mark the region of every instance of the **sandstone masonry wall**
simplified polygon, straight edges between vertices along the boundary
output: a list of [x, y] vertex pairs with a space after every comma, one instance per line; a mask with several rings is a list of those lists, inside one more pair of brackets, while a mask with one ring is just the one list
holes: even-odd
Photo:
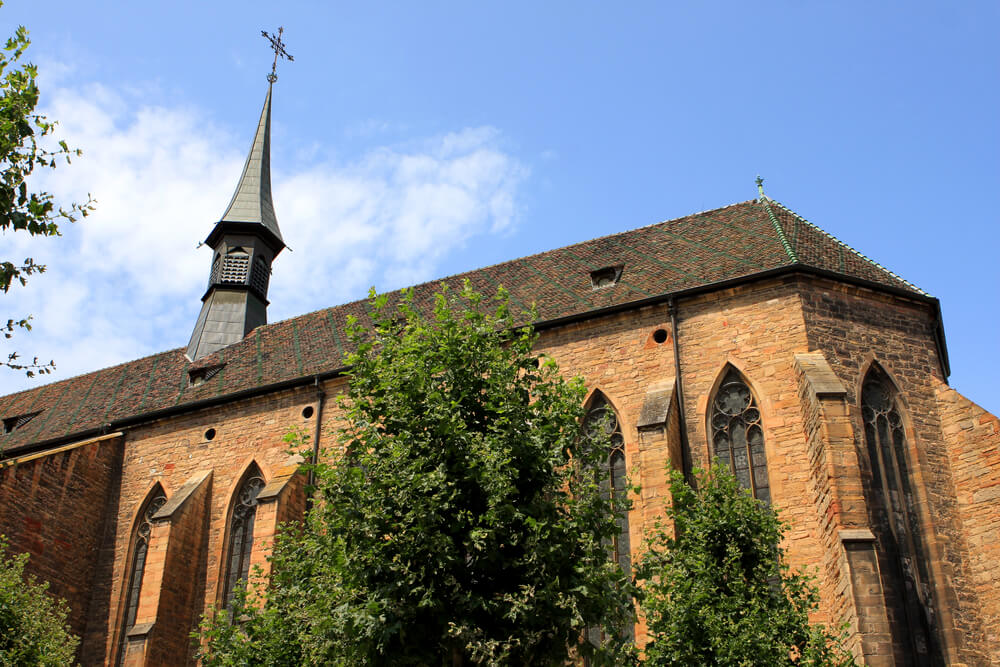
[[[644, 534], [660, 518], [669, 499], [667, 465], [681, 468], [680, 443], [684, 428], [694, 465], [705, 466], [711, 459], [708, 424], [710, 403], [728, 365], [735, 367], [751, 387], [761, 412], [773, 505], [789, 526], [784, 543], [792, 566], [817, 573], [822, 600], [815, 622], [852, 623], [854, 649], [873, 665], [891, 661], [892, 646], [887, 648], [885, 614], [868, 584], [879, 577], [874, 547], [856, 542], [871, 522], [863, 488], [868, 469], [858, 399], [865, 370], [876, 359], [901, 388], [916, 463], [913, 467], [933, 568], [941, 627], [948, 628], [949, 657], [967, 664], [988, 664], [980, 601], [1000, 575], [995, 556], [970, 560], [970, 544], [990, 550], [997, 532], [997, 425], [943, 385], [929, 306], [805, 276], [787, 276], [685, 298], [677, 302], [678, 331], [671, 330], [669, 306], [662, 304], [544, 329], [536, 349], [555, 358], [565, 376], [582, 375], [590, 392], [601, 391], [616, 410], [624, 437], [627, 468], [642, 487], [629, 518], [633, 558], [639, 555]], [[267, 484], [261, 498], [252, 563], [263, 564], [276, 524], [302, 515], [304, 480], [283, 438], [294, 427], [312, 436], [321, 413], [321, 448], [334, 447], [334, 430], [342, 418], [334, 400], [347, 384], [339, 379], [326, 382], [323, 410], [315, 387], [305, 386], [162, 419], [131, 429], [122, 441], [83, 446], [72, 460], [57, 452], [0, 474], [0, 529], [17, 539], [16, 547], [38, 553], [41, 576], [63, 578], [61, 595], [73, 597], [75, 624], [87, 628], [82, 653], [88, 665], [113, 661], [121, 628], [129, 549], [139, 508], [154, 484], [161, 484], [170, 503], [187, 481], [207, 472], [211, 477], [170, 526], [157, 526], [159, 541], [197, 555], [167, 567], [171, 546], [164, 547], [161, 575], [194, 579], [194, 590], [179, 585], [157, 591], [156, 610], [195, 617], [205, 608], [221, 604], [221, 580], [228, 554], [228, 526], [234, 492], [251, 462], [259, 466]], [[191, 644], [181, 631], [156, 635], [155, 623], [150, 635], [157, 647], [137, 652], [138, 665], [190, 654]], [[53, 556], [51, 545], [66, 545], [81, 552], [82, 570], [63, 573], [66, 552]], [[673, 342], [678, 343], [685, 413], [679, 412]], [[822, 384], [835, 375], [841, 388], [834, 393]], [[55, 508], [64, 508], [65, 517], [44, 523]], [[647, 638], [642, 622], [635, 632], [640, 646]], [[87, 533], [85, 541], [67, 539], [82, 527]], [[987, 618], [995, 619], [1000, 610], [992, 601]], [[143, 583], [142, 598], [154, 595]]]
[[997, 592], [1000, 581], [1000, 420], [943, 383], [935, 383], [943, 437], [947, 448], [956, 490], [957, 510], [969, 549], [968, 585], [975, 591], [982, 605], [982, 623], [985, 633], [984, 642], [995, 662], [1000, 663], [1000, 596]]
[[[92, 636], [93, 654], [102, 656], [102, 660], [112, 660], [116, 650], [112, 638], [120, 632], [129, 545], [134, 528], [135, 514], [152, 486], [159, 481], [169, 499], [189, 478], [202, 471], [212, 471], [211, 488], [206, 500], [205, 557], [199, 565], [202, 599], [196, 606], [198, 613], [207, 607], [220, 605], [222, 568], [227, 556], [227, 526], [236, 487], [250, 464], [256, 462], [268, 483], [296, 462], [283, 438], [290, 429], [297, 427], [310, 434], [313, 430], [312, 418], [303, 417], [303, 408], [316, 405], [316, 391], [307, 387], [239, 401], [162, 420], [135, 429], [128, 432], [122, 469], [121, 502], [118, 509], [113, 563], [109, 568], [110, 585], [107, 604], [109, 624], [116, 631]], [[185, 637], [168, 649], [182, 655], [188, 655], [191, 640]], [[209, 429], [215, 429], [211, 441], [205, 436]]]
[[863, 481], [870, 486], [872, 478], [859, 402], [862, 383], [873, 362], [881, 365], [898, 389], [905, 413], [909, 466], [915, 492], [921, 537], [930, 575], [932, 592], [946, 660], [952, 663], [987, 664], [979, 599], [974, 587], [968, 585], [966, 566], [970, 555], [957, 505], [950, 455], [942, 439], [936, 389], [944, 380], [934, 337], [935, 315], [931, 305], [826, 280], [803, 280], [799, 290], [810, 349], [823, 351], [832, 368], [845, 385]]
[[0, 469], [0, 532], [8, 537], [11, 550], [16, 553], [28, 551], [31, 555], [27, 571], [50, 583], [50, 594], [67, 600], [70, 608], [69, 622], [72, 632], [80, 636], [85, 634], [92, 597], [101, 590], [93, 584], [107, 516], [113, 512], [121, 461], [122, 440], [119, 436], [64, 447], [55, 451], [23, 457], [17, 463], [5, 462]]

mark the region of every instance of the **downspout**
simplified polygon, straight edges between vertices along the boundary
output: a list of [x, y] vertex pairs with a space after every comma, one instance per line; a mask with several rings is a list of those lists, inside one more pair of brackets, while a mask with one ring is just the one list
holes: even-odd
[[673, 336], [673, 350], [677, 395], [680, 438], [682, 461], [682, 472], [689, 485], [693, 486], [692, 464], [688, 439], [685, 415], [685, 406], [679, 354], [679, 334], [677, 324], [677, 310], [674, 298], [670, 297], [667, 302]]
[[[316, 390], [316, 397], [315, 426], [312, 441], [312, 454], [310, 462], [314, 467], [317, 462], [320, 450], [320, 437], [324, 402], [326, 395], [321, 385], [319, 375], [314, 376], [314, 386]], [[311, 467], [308, 472], [307, 479], [307, 489], [312, 489], [315, 483], [315, 470]], [[312, 507], [314, 494], [310, 491], [307, 495], [306, 500], [306, 512]]]

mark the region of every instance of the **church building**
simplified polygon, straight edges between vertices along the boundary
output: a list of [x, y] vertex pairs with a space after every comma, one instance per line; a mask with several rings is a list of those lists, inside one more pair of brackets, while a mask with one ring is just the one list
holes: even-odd
[[[466, 280], [481, 294], [506, 288], [515, 307], [537, 307], [538, 351], [555, 359], [565, 375], [585, 378], [590, 413], [612, 415], [615, 432], [608, 468], [616, 485], [626, 470], [641, 487], [615, 549], [624, 566], [664, 508], [668, 461], [689, 470], [719, 457], [757, 498], [774, 506], [790, 527], [785, 536], [791, 566], [815, 572], [822, 599], [815, 621], [848, 627], [850, 648], [864, 665], [1000, 665], [1000, 421], [948, 385], [949, 363], [938, 300], [761, 192], [757, 198], [518, 259], [414, 287], [416, 302], [424, 302], [444, 283], [456, 288]], [[191, 632], [207, 607], [224, 607], [255, 564], [267, 568], [267, 549], [278, 525], [303, 515], [305, 479], [282, 437], [292, 428], [304, 429], [317, 447], [329, 447], [339, 414], [335, 398], [345, 390], [346, 320], [369, 318], [365, 300], [339, 305], [268, 325], [268, 280], [285, 245], [272, 200], [270, 177], [271, 84], [233, 200], [204, 241], [213, 251], [201, 310], [186, 346], [0, 398], [0, 529], [15, 552], [30, 552], [29, 569], [69, 603], [71, 630], [82, 638], [78, 657], [83, 665], [192, 665]], [[646, 631], [640, 622], [634, 636], [641, 646]]]

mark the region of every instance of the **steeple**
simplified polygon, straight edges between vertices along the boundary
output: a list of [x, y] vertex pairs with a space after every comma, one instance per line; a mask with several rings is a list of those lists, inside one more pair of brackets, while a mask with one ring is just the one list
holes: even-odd
[[186, 351], [188, 358], [195, 361], [241, 340], [256, 327], [266, 324], [267, 293], [272, 262], [285, 246], [276, 218], [272, 201], [270, 175], [270, 129], [272, 88], [277, 78], [275, 71], [278, 55], [292, 59], [284, 50], [279, 31], [276, 38], [263, 32], [275, 51], [275, 62], [268, 77], [268, 88], [255, 135], [236, 190], [225, 212], [204, 242], [214, 250], [207, 290], [202, 298], [203, 305]]
[[273, 84], [269, 83], [268, 89], [256, 132], [239, 182], [232, 198], [224, 214], [205, 242], [209, 245], [214, 245], [215, 237], [234, 225], [262, 225], [272, 238], [272, 244], [284, 246], [274, 211], [271, 193], [270, 170], [270, 135], [271, 101]]

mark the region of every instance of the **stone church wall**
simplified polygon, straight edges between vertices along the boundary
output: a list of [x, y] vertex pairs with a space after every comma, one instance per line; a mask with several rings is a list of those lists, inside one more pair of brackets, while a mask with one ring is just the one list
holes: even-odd
[[[555, 358], [565, 376], [583, 376], [591, 399], [599, 390], [617, 412], [625, 442], [626, 465], [642, 488], [629, 518], [632, 553], [638, 556], [644, 535], [662, 515], [668, 499], [668, 465], [680, 469], [682, 433], [687, 439], [693, 465], [704, 466], [711, 460], [708, 422], [712, 399], [728, 367], [734, 367], [750, 386], [761, 413], [773, 505], [789, 525], [784, 542], [792, 566], [816, 573], [823, 602], [813, 621], [850, 625], [852, 648], [870, 664], [891, 664], [893, 648], [887, 613], [879, 592], [878, 560], [866, 498], [867, 457], [858, 402], [865, 371], [876, 360], [899, 386], [906, 409], [924, 526], [932, 557], [936, 598], [952, 661], [985, 665], [987, 645], [997, 648], [996, 634], [987, 635], [979, 621], [1000, 618], [1000, 603], [987, 593], [1000, 577], [1000, 527], [996, 511], [1000, 469], [997, 422], [942, 383], [930, 307], [811, 277], [789, 275], [677, 300], [675, 332], [667, 303], [542, 329], [536, 351]], [[148, 564], [135, 626], [128, 639], [128, 664], [181, 664], [190, 660], [192, 647], [187, 634], [203, 609], [221, 604], [232, 500], [249, 466], [257, 464], [267, 484], [259, 497], [252, 563], [266, 568], [266, 550], [279, 523], [302, 515], [304, 475], [296, 474], [299, 458], [289, 452], [283, 436], [293, 427], [312, 437], [321, 414], [320, 447], [332, 447], [341, 416], [335, 402], [346, 381], [338, 378], [318, 387], [306, 386], [206, 408], [132, 428], [124, 437], [49, 454], [0, 472], [0, 531], [9, 534], [15, 549], [37, 553], [34, 572], [53, 581], [53, 591], [70, 599], [76, 628], [85, 633], [81, 656], [85, 664], [113, 663], [122, 642], [122, 614], [137, 517], [155, 484], [161, 485], [168, 502], [154, 517]], [[65, 568], [66, 551], [53, 555], [52, 544], [71, 551], [79, 568]], [[679, 347], [682, 392], [677, 391], [674, 340]], [[641, 622], [635, 634], [640, 645], [647, 639]]]
[[710, 403], [728, 366], [735, 367], [750, 387], [760, 409], [773, 505], [788, 526], [784, 542], [792, 567], [818, 573], [823, 603], [814, 620], [828, 624], [835, 620], [831, 597], [838, 583], [822, 570], [824, 557], [819, 514], [813, 500], [811, 469], [804, 416], [799, 395], [799, 381], [795, 355], [810, 351], [794, 278], [789, 278], [714, 292], [679, 304], [679, 341], [689, 443], [694, 464], [703, 467], [713, 459], [709, 441]]
[[[602, 391], [619, 413], [625, 438], [627, 462], [642, 490], [630, 517], [632, 552], [638, 554], [644, 534], [662, 514], [667, 499], [667, 462], [680, 469], [679, 424], [676, 401], [662, 430], [636, 428], [649, 394], [674, 383], [673, 336], [678, 335], [686, 413], [684, 419], [694, 465], [705, 466], [710, 460], [707, 432], [709, 402], [728, 364], [735, 366], [754, 390], [762, 415], [773, 503], [790, 526], [785, 542], [793, 566], [815, 571], [823, 566], [825, 550], [819, 538], [819, 518], [810, 481], [810, 463], [798, 385], [795, 355], [809, 350], [794, 277], [733, 288], [677, 302], [678, 334], [671, 330], [667, 304], [578, 323], [544, 332], [538, 348], [556, 359], [566, 376], [583, 375], [589, 389]], [[820, 576], [824, 604], [814, 620], [827, 623], [845, 613], [833, 596], [839, 582]], [[650, 338], [657, 328], [669, 334], [661, 345]], [[635, 635], [640, 645], [645, 639], [645, 628], [640, 624]]]
[[95, 581], [106, 531], [113, 528], [112, 514], [116, 502], [122, 450], [121, 433], [111, 437], [100, 438], [3, 463], [0, 469], [0, 533], [7, 536], [11, 553], [27, 552], [31, 554], [27, 571], [50, 583], [50, 593], [67, 600], [70, 610], [69, 620], [72, 633], [83, 636], [89, 625], [100, 627], [103, 616], [99, 598], [106, 593], [106, 582]]
[[[303, 414], [304, 407], [316, 407], [316, 389], [305, 388], [257, 397], [166, 419], [129, 431], [122, 468], [121, 501], [118, 511], [113, 564], [109, 569], [110, 591], [108, 602], [110, 631], [91, 633], [86, 639], [84, 650], [111, 657], [121, 641], [121, 625], [130, 548], [137, 513], [154, 484], [161, 484], [169, 501], [189, 480], [210, 471], [212, 481], [202, 504], [187, 511], [201, 515], [185, 517], [185, 529], [170, 539], [195, 544], [201, 539], [203, 557], [177, 558], [158, 564], [164, 571], [162, 577], [176, 587], [186, 582], [199, 582], [195, 619], [206, 608], [221, 604], [221, 564], [226, 556], [227, 525], [233, 497], [244, 473], [253, 462], [259, 467], [267, 483], [293, 476], [298, 458], [290, 454], [283, 436], [296, 426], [311, 435], [315, 426]], [[158, 622], [150, 638], [160, 655], [188, 656], [190, 649], [188, 613], [156, 615], [156, 608], [140, 607], [141, 620]], [[275, 522], [287, 518], [288, 506], [302, 508], [301, 500], [279, 495], [268, 529], [273, 533]], [[264, 561], [265, 529], [255, 530], [254, 562]], [[183, 608], [186, 593], [178, 590], [173, 596]], [[154, 538], [168, 527], [155, 526]], [[142, 596], [152, 595], [144, 583]], [[211, 440], [205, 437], [210, 428], [215, 431]], [[151, 553], [149, 568], [157, 567]], [[258, 526], [267, 526], [263, 513]], [[178, 627], [165, 628], [166, 623], [175, 623]], [[204, 536], [196, 535], [203, 524]], [[170, 545], [160, 542], [165, 551]]]
[[982, 643], [1000, 661], [1000, 596], [997, 592], [1000, 581], [1000, 450], [1000, 420], [943, 383], [935, 383], [942, 432], [954, 477], [957, 507], [961, 527], [969, 548], [968, 584], [975, 592], [981, 603], [981, 618], [984, 635], [969, 637], [969, 644]]
[[[944, 629], [942, 650], [948, 663], [985, 664], [980, 598], [963, 568], [970, 555], [958, 508], [951, 459], [942, 437], [942, 424], [938, 406], [936, 387], [945, 384], [934, 336], [935, 315], [930, 306], [839, 283], [813, 280], [803, 283], [800, 292], [810, 349], [823, 350], [831, 366], [847, 389], [846, 398], [851, 417], [863, 484], [868, 489], [866, 503], [871, 503], [872, 472], [867, 453], [860, 404], [861, 386], [872, 364], [882, 367], [898, 391], [903, 406], [908, 458], [916, 502], [911, 510], [917, 514], [929, 576], [937, 627]], [[894, 651], [899, 660], [903, 650], [898, 632]], [[873, 530], [878, 531], [875, 519], [870, 515]], [[880, 561], [889, 557], [880, 551]]]

